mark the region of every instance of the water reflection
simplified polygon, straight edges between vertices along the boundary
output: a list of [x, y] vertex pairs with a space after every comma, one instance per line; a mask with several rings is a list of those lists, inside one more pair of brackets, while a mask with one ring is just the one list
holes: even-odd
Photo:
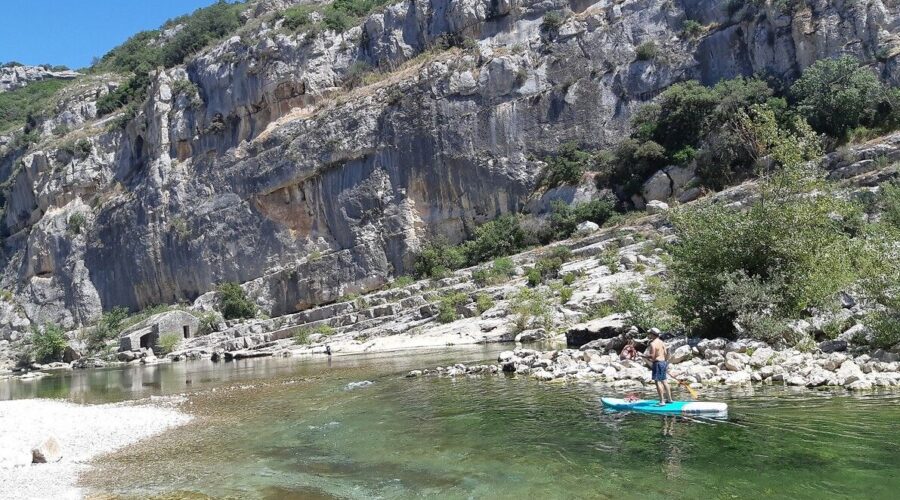
[[326, 356], [287, 358], [258, 358], [216, 363], [206, 360], [189, 361], [146, 366], [136, 365], [103, 369], [63, 371], [55, 372], [43, 378], [27, 380], [13, 379], [0, 380], [0, 400], [40, 398], [65, 399], [80, 403], [104, 403], [197, 391], [226, 383], [244, 380], [269, 379], [286, 376], [314, 376], [332, 370], [350, 370], [375, 364], [386, 369], [398, 370], [427, 367], [444, 362], [461, 362], [494, 358], [504, 346], [486, 345], [466, 348], [418, 352], [414, 355], [399, 355], [391, 353], [351, 356]]

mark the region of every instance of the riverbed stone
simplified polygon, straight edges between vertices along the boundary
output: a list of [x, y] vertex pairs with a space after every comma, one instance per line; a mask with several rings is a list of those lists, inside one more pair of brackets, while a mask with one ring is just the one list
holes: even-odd
[[50, 436], [32, 449], [32, 463], [37, 464], [41, 464], [59, 462], [62, 458], [62, 447], [55, 437]]

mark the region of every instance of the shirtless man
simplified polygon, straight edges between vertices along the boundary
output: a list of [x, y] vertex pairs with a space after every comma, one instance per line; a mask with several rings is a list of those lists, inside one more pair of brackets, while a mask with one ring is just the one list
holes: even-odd
[[659, 337], [658, 331], [654, 329], [648, 333], [651, 340], [649, 348], [649, 355], [643, 356], [652, 362], [652, 379], [655, 383], [660, 401], [658, 405], [665, 405], [667, 401], [672, 403], [672, 397], [670, 387], [666, 381], [667, 375], [667, 361], [668, 354], [666, 345]]

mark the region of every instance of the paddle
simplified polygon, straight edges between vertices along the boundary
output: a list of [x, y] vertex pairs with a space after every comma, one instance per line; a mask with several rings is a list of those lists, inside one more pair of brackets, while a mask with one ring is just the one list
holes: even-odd
[[691, 387], [690, 386], [690, 385], [685, 382], [681, 380], [675, 379], [678, 383], [680, 385], [684, 387], [690, 394], [692, 399], [697, 399], [699, 395], [696, 390]]

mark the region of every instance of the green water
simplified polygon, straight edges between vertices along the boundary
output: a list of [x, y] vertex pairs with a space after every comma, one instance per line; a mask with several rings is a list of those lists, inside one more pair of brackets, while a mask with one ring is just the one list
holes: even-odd
[[[81, 481], [90, 491], [121, 497], [320, 498], [896, 498], [900, 487], [900, 392], [855, 396], [833, 391], [789, 391], [772, 387], [704, 393], [707, 398], [727, 401], [732, 409], [727, 421], [686, 420], [625, 413], [607, 414], [598, 405], [598, 396], [617, 393], [608, 387], [579, 383], [541, 383], [527, 378], [495, 377], [448, 379], [404, 379], [407, 369], [434, 366], [456, 360], [490, 359], [495, 351], [487, 350], [410, 357], [335, 359], [331, 365], [300, 360], [259, 360], [219, 365], [200, 363], [159, 367], [146, 379], [139, 370], [130, 374], [128, 387], [115, 382], [125, 376], [119, 371], [96, 372], [91, 381], [59, 376], [57, 393], [81, 401], [104, 401], [186, 392], [185, 410], [198, 416], [192, 424], [104, 458]], [[29, 397], [23, 382], [7, 388], [8, 396]], [[55, 383], [46, 379], [31, 387], [33, 395]], [[368, 387], [347, 390], [349, 382], [373, 381]]]

